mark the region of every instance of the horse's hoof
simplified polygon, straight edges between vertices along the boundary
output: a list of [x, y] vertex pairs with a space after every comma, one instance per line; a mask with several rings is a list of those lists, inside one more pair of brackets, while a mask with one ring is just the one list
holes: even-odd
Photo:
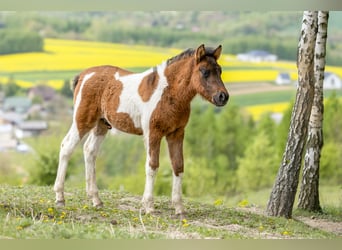
[[55, 205], [56, 203], [56, 207], [64, 207], [65, 205], [65, 200], [59, 200], [61, 201], [56, 201]]
[[92, 205], [96, 208], [103, 208], [104, 206], [103, 202], [99, 202], [99, 203]]

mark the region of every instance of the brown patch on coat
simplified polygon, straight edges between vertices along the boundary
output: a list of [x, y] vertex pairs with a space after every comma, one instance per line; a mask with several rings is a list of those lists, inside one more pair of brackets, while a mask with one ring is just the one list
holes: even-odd
[[[168, 142], [170, 156], [173, 169], [176, 176], [183, 172], [183, 156], [182, 152], [184, 133], [184, 129], [189, 119], [190, 113], [190, 103], [196, 93], [192, 88], [190, 84], [190, 79], [189, 68], [192, 68], [193, 60], [188, 60], [185, 64], [180, 60], [187, 59], [188, 53], [185, 53], [181, 58], [169, 64], [165, 71], [165, 75], [169, 84], [164, 90], [161, 99], [152, 113], [150, 120], [149, 149], [149, 153], [151, 157], [150, 163], [154, 163], [154, 167], [158, 167], [158, 160], [156, 156], [159, 155], [160, 140], [165, 135]], [[173, 73], [177, 71], [177, 75]]]
[[81, 101], [76, 111], [76, 120], [80, 138], [87, 134], [90, 130], [96, 127], [96, 134], [105, 134], [109, 126], [102, 120], [104, 119], [112, 126], [127, 133], [142, 134], [142, 129], [134, 127], [134, 123], [128, 114], [120, 113], [115, 113], [119, 105], [119, 99], [123, 87], [121, 82], [115, 79], [114, 75], [118, 72], [121, 76], [131, 74], [131, 72], [117, 67], [109, 66], [99, 66], [97, 67], [93, 67], [86, 70], [81, 73], [78, 80], [78, 84], [75, 83], [74, 101], [75, 101], [81, 86], [82, 81], [86, 75], [94, 72], [95, 74], [83, 84], [86, 84], [82, 89]]
[[148, 102], [149, 101], [157, 86], [158, 85], [159, 77], [158, 73], [155, 71], [152, 72], [144, 77], [141, 82], [138, 89], [138, 92], [144, 102]]

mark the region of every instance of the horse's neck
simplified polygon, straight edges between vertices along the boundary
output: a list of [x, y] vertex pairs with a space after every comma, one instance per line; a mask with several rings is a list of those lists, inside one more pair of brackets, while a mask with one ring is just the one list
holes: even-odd
[[191, 61], [186, 62], [179, 61], [181, 62], [176, 62], [166, 67], [164, 73], [168, 81], [169, 89], [173, 96], [177, 101], [179, 103], [190, 103], [195, 96], [196, 92], [191, 85], [192, 65]]

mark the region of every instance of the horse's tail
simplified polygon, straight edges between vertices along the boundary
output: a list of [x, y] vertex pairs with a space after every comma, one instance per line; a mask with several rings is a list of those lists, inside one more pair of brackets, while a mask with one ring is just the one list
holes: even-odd
[[74, 93], [74, 91], [78, 83], [80, 75], [76, 75], [73, 80], [72, 83], [72, 84], [71, 88]]

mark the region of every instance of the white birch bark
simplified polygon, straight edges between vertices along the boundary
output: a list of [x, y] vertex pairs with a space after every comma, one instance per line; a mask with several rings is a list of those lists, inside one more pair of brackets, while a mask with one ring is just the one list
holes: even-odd
[[266, 213], [272, 216], [283, 216], [291, 219], [293, 206], [298, 185], [302, 158], [306, 141], [308, 126], [314, 94], [314, 55], [317, 27], [317, 11], [304, 11], [302, 25], [300, 40], [298, 46], [298, 56], [297, 60], [298, 74], [298, 85], [295, 103], [292, 111], [290, 127], [286, 146], [281, 165], [268, 202]]
[[323, 113], [324, 109], [323, 98], [323, 87], [325, 64], [327, 32], [329, 12], [327, 11], [319, 11], [318, 16], [318, 30], [316, 39], [314, 67], [315, 73], [315, 82], [314, 87], [315, 91], [313, 104], [310, 117], [306, 152], [305, 156], [301, 186], [298, 203], [299, 208], [311, 211], [321, 211], [319, 199], [319, 174], [321, 150], [323, 146]]

